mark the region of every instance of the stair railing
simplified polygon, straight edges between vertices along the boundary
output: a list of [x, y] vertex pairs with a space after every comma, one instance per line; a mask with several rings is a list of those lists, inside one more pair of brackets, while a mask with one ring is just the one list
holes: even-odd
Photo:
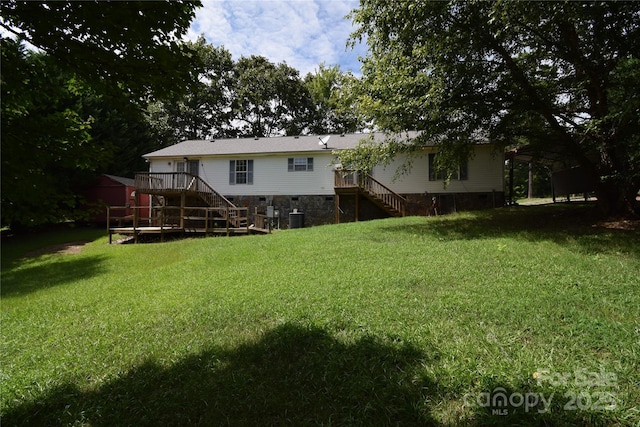
[[201, 177], [185, 172], [145, 172], [135, 174], [135, 184], [137, 192], [150, 194], [172, 192], [187, 192], [194, 193], [204, 200], [209, 207], [213, 208], [217, 208], [218, 212], [223, 213], [223, 218], [232, 223], [234, 227], [238, 228], [242, 227], [243, 220], [246, 223], [246, 215], [240, 215], [237, 207], [230, 201], [211, 187]]
[[373, 198], [378, 200], [389, 209], [396, 211], [402, 216], [405, 216], [407, 199], [398, 194], [368, 174], [357, 171], [349, 170], [335, 171], [335, 177], [334, 184], [336, 188], [350, 188], [357, 187]]

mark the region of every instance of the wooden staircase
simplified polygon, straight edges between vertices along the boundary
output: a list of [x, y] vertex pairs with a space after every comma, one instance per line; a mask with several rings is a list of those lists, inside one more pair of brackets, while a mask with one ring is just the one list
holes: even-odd
[[335, 173], [335, 180], [334, 185], [336, 193], [343, 192], [354, 192], [364, 196], [382, 209], [391, 216], [396, 217], [401, 217], [405, 216], [407, 200], [402, 196], [387, 187], [368, 174], [351, 170], [337, 170]]
[[135, 187], [137, 192], [142, 193], [150, 194], [156, 197], [166, 199], [172, 197], [180, 196], [182, 201], [182, 208], [185, 209], [184, 202], [186, 196], [195, 196], [203, 202], [225, 221], [229, 222], [232, 227], [239, 228], [246, 227], [248, 221], [245, 215], [239, 215], [239, 211], [245, 208], [238, 208], [231, 202], [211, 187], [200, 177], [186, 172], [164, 173], [150, 173], [137, 173], [135, 177]]

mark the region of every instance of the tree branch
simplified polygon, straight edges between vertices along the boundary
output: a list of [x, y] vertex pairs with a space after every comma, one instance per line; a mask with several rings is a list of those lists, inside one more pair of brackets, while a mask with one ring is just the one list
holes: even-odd
[[488, 39], [492, 48], [504, 61], [511, 74], [515, 79], [523, 88], [527, 96], [534, 104], [534, 110], [541, 114], [545, 120], [567, 148], [571, 150], [572, 154], [586, 167], [591, 167], [592, 164], [583, 152], [580, 146], [561, 124], [558, 121], [552, 112], [553, 109], [545, 102], [531, 83], [523, 71], [506, 49], [492, 34], [488, 34]]

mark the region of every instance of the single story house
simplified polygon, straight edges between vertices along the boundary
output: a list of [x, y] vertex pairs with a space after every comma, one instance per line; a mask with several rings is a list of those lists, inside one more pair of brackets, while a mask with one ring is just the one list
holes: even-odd
[[[359, 142], [371, 134], [347, 134], [326, 136], [300, 136], [206, 140], [189, 140], [143, 155], [149, 164], [149, 175], [186, 174], [198, 177], [236, 206], [246, 207], [251, 210], [278, 212], [281, 226], [287, 227], [291, 212], [303, 213], [305, 225], [316, 225], [347, 221], [372, 219], [392, 216], [415, 215], [497, 207], [504, 205], [504, 154], [497, 152], [492, 144], [478, 144], [467, 164], [461, 166], [458, 174], [445, 186], [442, 178], [433, 172], [433, 156], [438, 147], [426, 147], [423, 155], [414, 159], [411, 172], [394, 180], [394, 176], [403, 159], [399, 158], [387, 167], [377, 166], [369, 176], [343, 170], [338, 166], [335, 151], [356, 147]], [[381, 142], [384, 135], [376, 133], [373, 138]], [[416, 136], [415, 131], [407, 136]]]

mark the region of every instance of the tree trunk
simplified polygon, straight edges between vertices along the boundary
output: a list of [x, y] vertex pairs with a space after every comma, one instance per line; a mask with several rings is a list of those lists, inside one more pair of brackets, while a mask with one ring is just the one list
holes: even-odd
[[639, 184], [635, 182], [627, 183], [621, 182], [611, 179], [609, 180], [599, 180], [595, 190], [597, 199], [598, 209], [603, 217], [630, 218], [637, 218], [639, 215], [639, 209], [636, 197], [640, 189]]

